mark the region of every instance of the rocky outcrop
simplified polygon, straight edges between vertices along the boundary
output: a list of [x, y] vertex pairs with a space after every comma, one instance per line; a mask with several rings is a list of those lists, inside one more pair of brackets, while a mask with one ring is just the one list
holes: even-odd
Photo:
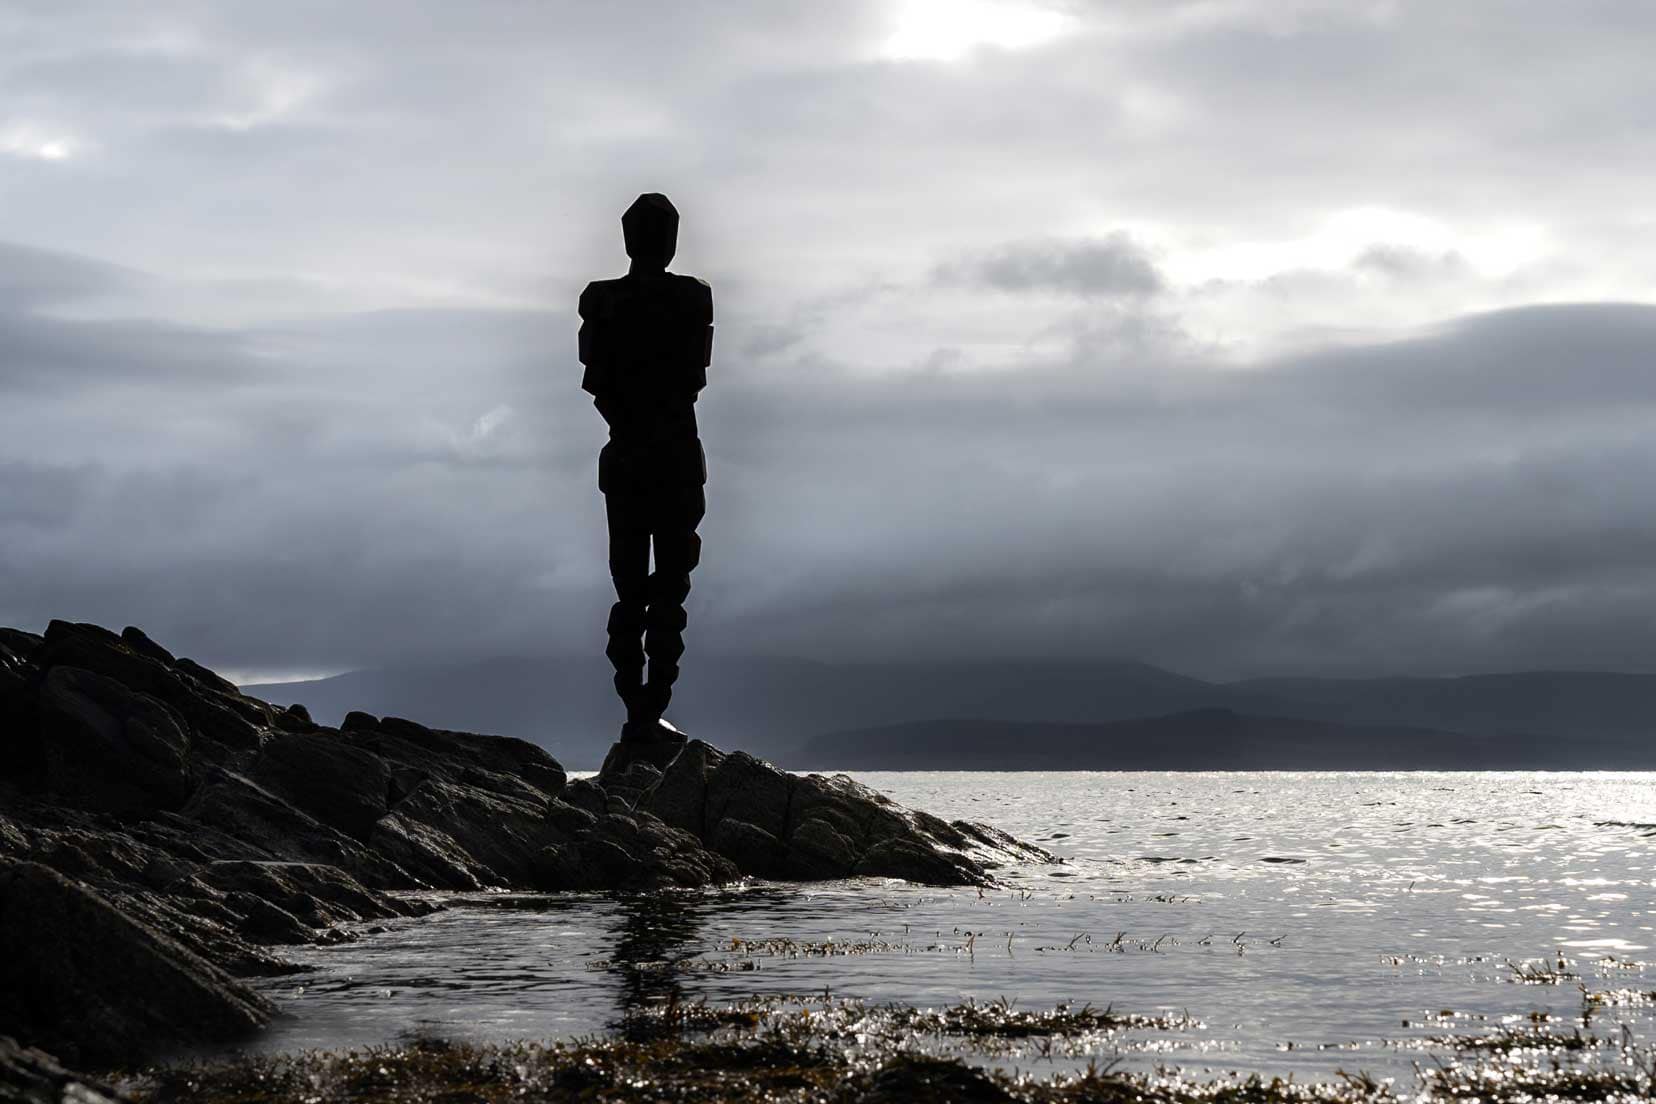
[[725, 754], [699, 740], [649, 756], [617, 755], [600, 779], [570, 782], [555, 758], [525, 740], [430, 728], [406, 719], [353, 713], [337, 728], [315, 724], [302, 705], [277, 706], [243, 695], [228, 681], [130, 627], [119, 634], [94, 625], [53, 622], [42, 635], [0, 629], [0, 947], [0, 1030], [73, 1062], [122, 1063], [165, 1048], [219, 1040], [256, 1027], [271, 1011], [235, 978], [291, 970], [273, 947], [353, 938], [363, 922], [417, 916], [441, 905], [433, 891], [493, 889], [649, 891], [704, 886], [748, 876], [793, 879], [888, 876], [948, 885], [984, 884], [1000, 862], [1051, 858], [989, 829], [906, 810], [844, 776], [793, 776], [742, 753]]
[[[640, 792], [635, 808], [693, 836], [749, 874], [769, 878], [812, 880], [865, 876], [894, 877], [936, 885], [980, 885], [992, 881], [992, 871], [1007, 862], [1053, 862], [1053, 855], [984, 826], [962, 821], [951, 822], [900, 806], [845, 775], [792, 775], [742, 752], [727, 753], [694, 740]], [[654, 772], [635, 763], [623, 783]]]
[[109, 1065], [138, 1060], [159, 1048], [235, 1039], [265, 1024], [275, 1010], [264, 1000], [201, 957], [120, 910], [89, 889], [38, 863], [17, 863], [0, 870], [0, 945], [9, 949], [0, 959], [0, 991], [8, 994], [0, 1009], [0, 1032], [30, 1040], [73, 1064]]

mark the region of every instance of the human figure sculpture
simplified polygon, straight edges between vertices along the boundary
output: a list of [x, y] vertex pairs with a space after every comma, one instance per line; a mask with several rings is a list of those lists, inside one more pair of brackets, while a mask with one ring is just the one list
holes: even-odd
[[[664, 194], [640, 195], [621, 217], [629, 267], [625, 277], [591, 282], [580, 297], [579, 358], [585, 367], [582, 384], [609, 427], [610, 437], [599, 456], [599, 487], [605, 498], [609, 537], [609, 566], [617, 598], [609, 614], [607, 654], [627, 717], [617, 749], [623, 761], [643, 757], [662, 765], [684, 741], [684, 735], [663, 719], [679, 672], [691, 572], [698, 563], [701, 543], [696, 531], [705, 511], [706, 468], [694, 408], [710, 363], [713, 327], [711, 288], [704, 280], [666, 271], [676, 249], [679, 214]], [[613, 750], [605, 772], [618, 763]]]

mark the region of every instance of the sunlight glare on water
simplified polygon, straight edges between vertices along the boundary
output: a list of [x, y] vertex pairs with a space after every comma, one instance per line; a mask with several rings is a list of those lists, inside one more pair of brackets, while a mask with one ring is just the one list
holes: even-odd
[[[1648, 834], [1656, 831], [1656, 775], [1531, 773], [891, 773], [857, 775], [899, 801], [943, 815], [987, 821], [1066, 857], [1064, 866], [1009, 869], [1003, 890], [943, 890], [875, 880], [801, 886], [760, 883], [710, 893], [633, 898], [497, 896], [491, 906], [464, 905], [338, 946], [295, 949], [293, 957], [316, 971], [268, 981], [267, 991], [295, 1015], [264, 1037], [260, 1049], [352, 1045], [420, 1034], [486, 1039], [569, 1036], [610, 1026], [627, 1006], [662, 998], [737, 1000], [757, 994], [810, 993], [927, 1005], [1005, 998], [1034, 1010], [1065, 1001], [1139, 1013], [1189, 1013], [1201, 1026], [1113, 1037], [1098, 1053], [1143, 1069], [1155, 1064], [1331, 1077], [1336, 1068], [1403, 1073], [1427, 1037], [1492, 1030], [1541, 1011], [1580, 1023], [1583, 984], [1591, 990], [1656, 990], [1656, 874]], [[1649, 1004], [1601, 1012], [1650, 1038]]]

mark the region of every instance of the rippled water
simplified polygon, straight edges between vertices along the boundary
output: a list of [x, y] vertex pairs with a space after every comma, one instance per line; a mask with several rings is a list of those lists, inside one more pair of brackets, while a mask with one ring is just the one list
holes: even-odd
[[[506, 896], [403, 923], [349, 944], [293, 952], [316, 972], [270, 981], [268, 991], [293, 1015], [265, 1037], [260, 1049], [353, 1045], [421, 1034], [487, 1039], [570, 1036], [606, 1028], [631, 1004], [665, 998], [735, 1000], [759, 993], [820, 993], [923, 1005], [1006, 998], [1027, 1009], [1074, 1001], [1139, 1013], [1188, 1012], [1201, 1026], [1113, 1037], [1098, 1053], [1141, 1069], [1162, 1061], [1189, 1069], [1256, 1070], [1325, 1079], [1337, 1068], [1405, 1074], [1428, 1036], [1487, 1031], [1540, 1010], [1580, 1021], [1583, 984], [1594, 990], [1656, 990], [1656, 868], [1647, 834], [1656, 822], [1656, 774], [1460, 773], [867, 773], [857, 776], [898, 800], [947, 816], [986, 820], [1066, 856], [1065, 866], [1010, 870], [1005, 891], [936, 890], [874, 880], [805, 887], [759, 883], [716, 893], [639, 898]], [[1641, 1038], [1653, 1035], [1647, 1006], [1599, 1012], [1595, 1028], [1626, 1021]], [[850, 953], [799, 953], [777, 939], [819, 950], [830, 940]], [[1544, 962], [1549, 982], [1523, 981]]]

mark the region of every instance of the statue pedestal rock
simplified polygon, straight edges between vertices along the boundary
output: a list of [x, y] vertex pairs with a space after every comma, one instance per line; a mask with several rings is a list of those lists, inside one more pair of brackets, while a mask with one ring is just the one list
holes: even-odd
[[621, 737], [612, 746], [606, 756], [598, 777], [599, 783], [607, 786], [636, 763], [646, 764], [658, 772], [665, 771], [687, 743], [687, 736], [664, 719], [648, 724], [629, 723], [623, 726]]

